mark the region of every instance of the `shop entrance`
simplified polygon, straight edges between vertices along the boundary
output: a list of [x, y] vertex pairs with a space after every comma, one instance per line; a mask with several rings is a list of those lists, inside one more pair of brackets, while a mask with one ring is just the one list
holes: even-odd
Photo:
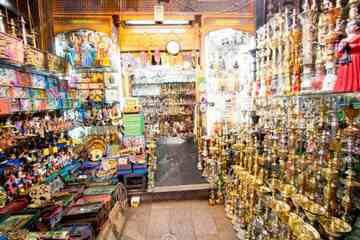
[[[175, 56], [167, 55], [155, 64], [151, 63], [143, 64], [138, 58], [142, 55], [127, 54], [125, 59], [129, 63], [127, 66], [128, 80], [131, 90], [130, 95], [137, 100], [141, 107], [141, 111], [144, 115], [145, 135], [146, 143], [152, 142], [156, 147], [155, 151], [156, 161], [150, 164], [156, 165], [153, 169], [149, 166], [148, 181], [148, 185], [149, 189], [159, 187], [187, 185], [201, 184], [206, 183], [197, 168], [198, 158], [197, 146], [195, 140], [195, 133], [196, 82], [196, 67], [198, 52], [191, 51], [182, 53], [184, 63], [180, 65], [171, 63], [179, 60], [179, 56]], [[145, 59], [154, 59], [156, 52], [154, 52], [152, 57], [148, 57]], [[185, 59], [189, 59], [188, 63]]]

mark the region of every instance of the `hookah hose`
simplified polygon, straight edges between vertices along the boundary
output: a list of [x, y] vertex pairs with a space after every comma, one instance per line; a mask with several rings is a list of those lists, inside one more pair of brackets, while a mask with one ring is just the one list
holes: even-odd
[[122, 183], [118, 183], [116, 192], [115, 193], [115, 198], [116, 202], [119, 202], [121, 209], [124, 210], [127, 208], [128, 204], [128, 197], [127, 190], [124, 184]]

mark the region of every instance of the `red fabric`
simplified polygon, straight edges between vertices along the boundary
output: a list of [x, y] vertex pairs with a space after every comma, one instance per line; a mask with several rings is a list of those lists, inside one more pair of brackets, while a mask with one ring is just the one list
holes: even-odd
[[[340, 64], [338, 70], [338, 78], [334, 87], [334, 91], [339, 92], [360, 91], [360, 34], [355, 34], [357, 35], [347, 38], [346, 41], [348, 42], [351, 49], [350, 53], [351, 55], [351, 63], [347, 64]], [[343, 53], [342, 49], [341, 51], [338, 51], [338, 56], [341, 57]]]

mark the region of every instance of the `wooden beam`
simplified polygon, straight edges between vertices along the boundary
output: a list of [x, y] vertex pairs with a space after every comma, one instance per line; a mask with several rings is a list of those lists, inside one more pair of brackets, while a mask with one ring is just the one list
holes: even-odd
[[52, 12], [53, 6], [53, 0], [38, 0], [38, 6], [39, 20], [39, 24], [38, 29], [39, 27], [40, 41], [40, 48], [41, 50], [53, 52], [54, 48], [53, 49], [54, 37], [54, 24]]

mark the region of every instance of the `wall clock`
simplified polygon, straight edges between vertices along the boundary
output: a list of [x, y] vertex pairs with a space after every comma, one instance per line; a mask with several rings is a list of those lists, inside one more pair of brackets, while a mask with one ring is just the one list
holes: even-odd
[[171, 41], [167, 43], [166, 48], [167, 52], [172, 55], [176, 55], [180, 52], [181, 48], [179, 43], [175, 41]]

